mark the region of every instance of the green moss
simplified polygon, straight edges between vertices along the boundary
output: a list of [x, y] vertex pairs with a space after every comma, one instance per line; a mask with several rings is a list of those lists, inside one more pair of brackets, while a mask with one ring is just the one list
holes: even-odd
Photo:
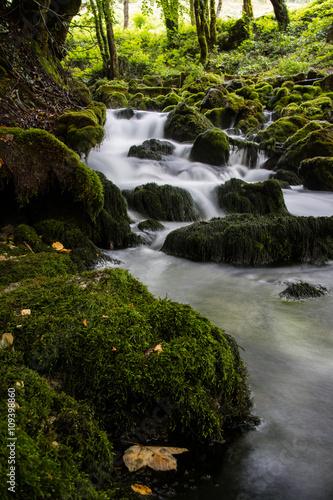
[[303, 282], [302, 281], [298, 283], [293, 283], [289, 285], [286, 289], [279, 294], [281, 298], [292, 300], [305, 300], [311, 298], [317, 298], [322, 296], [327, 293], [327, 289], [323, 287], [310, 285], [309, 283]]
[[283, 143], [292, 135], [307, 124], [307, 119], [303, 117], [299, 116], [292, 116], [290, 117], [283, 117], [277, 120], [270, 125], [265, 129], [259, 132], [256, 137], [255, 140], [261, 144], [272, 139], [276, 142]]
[[311, 119], [322, 119], [324, 111], [332, 108], [332, 99], [326, 96], [322, 96], [315, 99], [312, 99], [302, 103], [299, 105], [302, 113], [307, 117]]
[[[100, 429], [90, 410], [86, 405], [77, 403], [74, 399], [64, 394], [57, 394], [40, 375], [31, 369], [22, 366], [22, 357], [17, 353], [7, 350], [0, 352], [0, 389], [2, 402], [8, 401], [8, 388], [15, 389], [15, 401], [17, 405], [15, 413], [16, 427], [15, 431], [16, 443], [15, 451], [16, 459], [15, 468], [16, 496], [23, 500], [51, 498], [71, 498], [77, 500], [86, 496], [94, 500], [102, 500], [107, 492], [111, 495], [114, 491], [112, 474], [113, 460], [112, 446], [108, 440], [106, 433]], [[8, 407], [3, 403], [0, 410], [2, 423], [0, 427], [1, 438], [5, 443], [8, 433], [7, 425]], [[9, 470], [7, 453], [2, 453], [0, 461], [0, 468], [6, 475]], [[8, 485], [4, 479], [0, 486], [0, 494], [3, 499], [12, 498], [7, 489]], [[98, 475], [98, 488], [96, 488], [89, 476]], [[102, 467], [107, 474], [96, 473], [96, 467]]]
[[266, 214], [273, 213], [288, 213], [284, 200], [281, 188], [277, 180], [268, 180], [261, 183], [249, 184], [239, 179], [234, 178], [226, 182], [218, 188], [218, 200], [221, 207], [229, 212]]
[[300, 179], [296, 173], [289, 170], [278, 169], [274, 175], [274, 179], [276, 179], [279, 181], [288, 183], [290, 185], [301, 185], [302, 183], [301, 179]]
[[213, 128], [213, 124], [199, 112], [195, 108], [191, 107], [184, 103], [179, 103], [176, 108], [169, 113], [165, 126], [165, 137], [173, 139], [180, 142], [190, 141], [191, 142], [201, 133]]
[[127, 200], [130, 207], [147, 216], [159, 220], [182, 221], [192, 221], [197, 219], [197, 215], [192, 197], [188, 191], [184, 189], [167, 185], [159, 186], [154, 183], [150, 183], [131, 191], [124, 191], [123, 193]]
[[190, 155], [190, 160], [215, 165], [225, 165], [228, 161], [230, 149], [228, 138], [224, 132], [218, 128], [215, 128], [198, 135], [194, 142]]
[[315, 190], [324, 191], [333, 191], [333, 158], [323, 157], [319, 156], [317, 157], [303, 160], [300, 164], [298, 173], [303, 178], [304, 187]]
[[149, 219], [144, 221], [143, 221], [138, 224], [138, 229], [140, 229], [142, 231], [159, 231], [164, 229], [164, 226], [158, 221], [153, 219]]
[[216, 218], [208, 222], [197, 222], [169, 233], [162, 248], [166, 253], [199, 261], [209, 261], [230, 263], [244, 266], [259, 266], [270, 264], [301, 262], [322, 262], [333, 258], [333, 217], [297, 217], [289, 215], [256, 215], [242, 214], [240, 215], [230, 215], [224, 218]]
[[37, 234], [34, 228], [25, 224], [20, 224], [15, 229], [14, 236], [14, 240], [15, 244], [19, 244], [26, 243], [31, 246], [33, 250], [38, 251], [38, 247], [40, 247], [42, 242], [40, 238]]
[[[153, 415], [159, 401], [167, 410], [168, 417], [157, 423], [152, 422], [156, 434], [177, 432], [196, 440], [221, 438], [225, 429], [231, 426], [244, 425], [249, 419], [249, 393], [246, 384], [246, 372], [234, 340], [197, 313], [189, 306], [155, 298], [138, 282], [125, 271], [118, 269], [109, 269], [70, 278], [49, 279], [36, 284], [21, 287], [9, 293], [0, 295], [0, 328], [14, 333], [14, 348], [16, 353], [21, 354], [26, 365], [59, 381], [63, 390], [78, 400], [88, 401], [96, 417], [111, 436], [131, 435], [147, 415]], [[98, 441], [99, 435], [90, 433], [77, 453], [88, 464], [96, 449], [91, 440]], [[41, 423], [48, 413], [49, 400], [44, 400], [36, 390], [35, 395], [43, 407], [36, 419], [30, 421], [35, 433], [39, 430]], [[70, 426], [58, 434], [59, 450], [68, 441], [74, 445], [75, 439]], [[14, 316], [28, 300], [31, 311], [30, 317]], [[162, 353], [147, 351], [161, 343]], [[106, 454], [105, 444], [98, 451]], [[152, 436], [147, 425], [147, 437]], [[16, 328], [19, 321], [22, 327]]]
[[286, 81], [282, 83], [281, 88], [286, 88], [290, 91], [292, 90], [294, 86], [294, 82], [289, 80], [290, 81]]
[[168, 106], [175, 106], [179, 103], [181, 102], [181, 97], [180, 97], [174, 92], [170, 92], [166, 97], [162, 96], [163, 98], [163, 106], [164, 108]]
[[305, 126], [301, 128], [295, 133], [289, 137], [285, 143], [285, 146], [288, 147], [293, 144], [302, 139], [306, 138], [307, 135], [311, 132], [322, 129], [323, 128], [321, 124], [317, 122], [313, 121], [308, 122]]

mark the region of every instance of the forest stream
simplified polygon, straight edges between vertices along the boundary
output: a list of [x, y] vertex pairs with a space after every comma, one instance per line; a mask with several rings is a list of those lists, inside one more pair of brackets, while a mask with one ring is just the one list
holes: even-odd
[[[236, 339], [248, 370], [254, 405], [253, 413], [260, 417], [261, 423], [255, 430], [245, 433], [232, 441], [221, 463], [214, 463], [208, 472], [198, 471], [194, 478], [171, 484], [159, 498], [246, 500], [328, 500], [333, 498], [333, 477], [332, 473], [333, 441], [332, 425], [333, 405], [332, 391], [333, 383], [333, 262], [318, 266], [309, 264], [256, 268], [242, 268], [224, 264], [194, 262], [166, 255], [159, 251], [168, 232], [187, 223], [164, 223], [165, 230], [143, 235], [148, 243], [135, 248], [109, 252], [110, 256], [121, 261], [120, 267], [127, 269], [157, 296], [189, 304]], [[100, 148], [91, 153], [86, 163], [94, 169], [101, 171], [121, 189], [130, 189], [148, 182], [173, 185], [185, 188], [190, 192], [199, 209], [201, 219], [224, 216], [212, 194], [215, 187], [236, 176], [250, 183], [269, 179], [271, 172], [260, 167], [266, 159], [259, 156], [256, 169], [249, 169], [244, 162], [244, 151], [232, 150], [227, 168], [189, 162], [190, 145], [177, 144], [173, 155], [159, 162], [126, 157], [130, 146], [141, 144], [146, 138], [162, 138], [167, 113], [138, 112], [129, 120], [116, 118], [117, 111], [109, 110], [106, 128], [106, 138]], [[288, 210], [295, 215], [333, 216], [333, 193], [306, 191], [301, 185], [283, 191]], [[320, 298], [295, 302], [283, 300], [279, 295], [289, 283], [301, 280], [328, 288], [331, 292]], [[145, 217], [130, 211], [134, 231], [138, 233], [137, 223]], [[165, 482], [169, 482], [168, 473], [161, 473]]]

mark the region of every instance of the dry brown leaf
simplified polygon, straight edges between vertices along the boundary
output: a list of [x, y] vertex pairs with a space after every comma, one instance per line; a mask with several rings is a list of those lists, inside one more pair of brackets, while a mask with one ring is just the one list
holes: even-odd
[[24, 316], [31, 315], [31, 310], [29, 309], [22, 309], [21, 311], [21, 315]]
[[137, 493], [138, 493], [142, 495], [150, 495], [152, 494], [152, 490], [148, 487], [143, 485], [135, 484], [134, 484], [130, 487]]
[[177, 470], [177, 461], [173, 454], [180, 454], [189, 450], [185, 448], [154, 446], [150, 446], [134, 445], [127, 449], [124, 454], [123, 459], [126, 466], [129, 470], [131, 472], [135, 471], [145, 466], [148, 466], [157, 471]]
[[154, 351], [159, 353], [160, 354], [163, 350], [161, 344], [156, 345], [153, 349]]
[[86, 326], [87, 326], [87, 319], [84, 319], [83, 321], [83, 325]]
[[13, 343], [14, 339], [12, 334], [10, 333], [4, 333], [0, 342], [0, 349], [4, 349], [10, 347]]
[[64, 247], [62, 243], [58, 242], [54, 242], [52, 245], [52, 248], [56, 250], [56, 251], [60, 251], [63, 250]]
[[1, 140], [4, 142], [10, 142], [12, 141], [14, 137], [13, 134], [9, 134], [9, 133], [1, 137]]
[[5, 256], [4, 255], [0, 255], [0, 260], [7, 260]]

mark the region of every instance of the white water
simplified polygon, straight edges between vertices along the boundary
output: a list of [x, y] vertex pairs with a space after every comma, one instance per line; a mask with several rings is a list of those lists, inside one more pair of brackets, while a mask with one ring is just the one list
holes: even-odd
[[[322, 266], [301, 265], [258, 269], [238, 268], [222, 264], [197, 263], [165, 255], [158, 251], [168, 231], [180, 226], [180, 223], [165, 223], [166, 230], [154, 236], [151, 245], [109, 253], [123, 262], [122, 267], [126, 268], [156, 295], [191, 304], [196, 309], [233, 336], [244, 350], [241, 354], [248, 368], [255, 406], [253, 412], [261, 417], [262, 423], [257, 430], [246, 434], [232, 444], [225, 461], [215, 466], [209, 481], [201, 480], [201, 473], [187, 485], [186, 478], [173, 488], [176, 498], [184, 499], [267, 500], [333, 500], [333, 355], [333, 293], [317, 299], [293, 303], [280, 300], [279, 293], [292, 281], [302, 280], [333, 289], [333, 263]], [[188, 161], [189, 146], [177, 145], [175, 155], [164, 162], [155, 162], [126, 158], [129, 147], [151, 137], [162, 138], [165, 116], [154, 113], [140, 113], [138, 118], [117, 121], [111, 111], [108, 115], [107, 138], [99, 151], [92, 152], [88, 164], [101, 171], [122, 189], [133, 187], [148, 182], [167, 183], [188, 188], [199, 205], [204, 218], [223, 214], [211, 196], [215, 186], [232, 177], [241, 177], [250, 182], [266, 179], [270, 173], [260, 169], [250, 170], [242, 164], [242, 154], [235, 152], [231, 155], [230, 166], [219, 168]], [[297, 215], [333, 215], [333, 194], [311, 192], [299, 187], [283, 191], [289, 211]], [[144, 218], [139, 214], [130, 214], [139, 220]]]

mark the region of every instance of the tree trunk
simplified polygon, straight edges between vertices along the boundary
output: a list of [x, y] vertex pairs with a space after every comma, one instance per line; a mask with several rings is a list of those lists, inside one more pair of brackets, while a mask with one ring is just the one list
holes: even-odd
[[284, 0], [270, 0], [273, 6], [276, 19], [278, 23], [280, 29], [285, 30], [289, 23], [290, 22], [289, 17], [288, 11]]
[[252, 20], [253, 18], [253, 12], [252, 1], [250, 0], [243, 0], [243, 12], [248, 18]]
[[209, 49], [212, 50], [217, 43], [216, 21], [216, 19], [215, 0], [210, 0], [210, 23], [209, 32], [210, 30], [209, 37]]
[[129, 0], [124, 0], [124, 5], [123, 3], [124, 11], [124, 29], [127, 29], [129, 25]]
[[167, 33], [168, 45], [171, 46], [173, 45], [178, 34], [179, 20], [179, 0], [161, 0], [161, 4], [164, 16]]
[[208, 48], [205, 30], [207, 25], [206, 21], [205, 10], [206, 12], [206, 7], [203, 0], [194, 0], [194, 6], [196, 22], [197, 33], [200, 50], [200, 64], [205, 65], [207, 58], [208, 52]]
[[216, 18], [219, 18], [221, 16], [222, 6], [222, 0], [218, 0], [217, 8], [216, 13]]
[[90, 0], [90, 4], [92, 11], [94, 19], [95, 29], [98, 45], [102, 58], [104, 67], [107, 68], [108, 57], [107, 56], [107, 51], [105, 45], [104, 45], [102, 36], [103, 34], [103, 29], [101, 17], [99, 14], [98, 10], [94, 2], [94, 0]]
[[196, 24], [195, 19], [194, 5], [193, 0], [190, 0], [189, 4], [190, 6], [190, 21], [192, 26], [194, 26]]
[[119, 69], [117, 53], [115, 43], [112, 22], [112, 13], [109, 0], [103, 0], [103, 5], [106, 24], [106, 28], [108, 44], [109, 48], [109, 54], [110, 58], [108, 66], [108, 78], [113, 79], [119, 79]]

